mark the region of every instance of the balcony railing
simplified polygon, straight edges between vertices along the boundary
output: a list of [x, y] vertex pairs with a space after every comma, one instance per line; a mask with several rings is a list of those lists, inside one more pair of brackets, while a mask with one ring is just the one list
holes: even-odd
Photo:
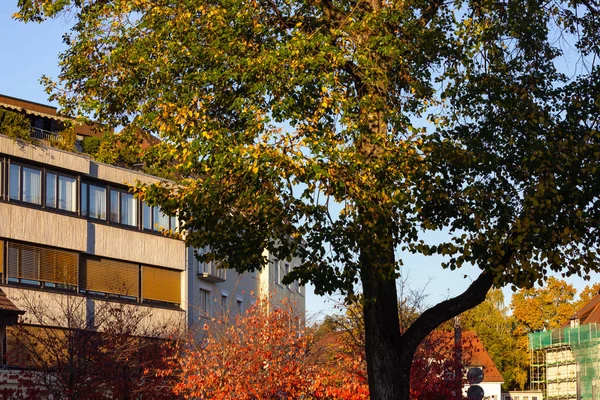
[[31, 136], [32, 138], [44, 141], [51, 142], [57, 142], [62, 140], [61, 136], [59, 133], [42, 129], [41, 128], [31, 127]]
[[213, 261], [203, 263], [201, 261], [198, 265], [198, 277], [205, 280], [212, 282], [224, 282], [226, 279], [226, 269], [218, 268], [219, 262]]

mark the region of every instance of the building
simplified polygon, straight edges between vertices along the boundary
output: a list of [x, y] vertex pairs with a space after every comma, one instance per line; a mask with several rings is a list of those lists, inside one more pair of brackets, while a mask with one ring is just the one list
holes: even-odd
[[[484, 391], [484, 400], [504, 400], [501, 396], [501, 386], [504, 381], [502, 376], [476, 333], [472, 331], [465, 331], [462, 338], [463, 362], [466, 370], [473, 368], [481, 368], [484, 374], [483, 381], [478, 384]], [[468, 385], [466, 385], [464, 390], [468, 389]]]
[[572, 316], [561, 328], [551, 331], [546, 331], [529, 334], [529, 344], [531, 352], [531, 371], [530, 380], [532, 389], [542, 391], [546, 400], [595, 400], [600, 399], [600, 334], [597, 326], [600, 321], [600, 294], [593, 298]]
[[[99, 322], [99, 314], [107, 304], [127, 304], [145, 314], [144, 324], [162, 326], [185, 326], [187, 307], [186, 249], [183, 240], [167, 237], [161, 233], [161, 228], [177, 230], [176, 218], [163, 216], [157, 207], [149, 207], [130, 193], [125, 183], [139, 181], [149, 183], [159, 181], [156, 177], [96, 162], [86, 155], [63, 151], [43, 144], [58, 136], [63, 118], [56, 116], [52, 108], [1, 96], [0, 107], [21, 112], [31, 117], [31, 134], [38, 142], [28, 143], [0, 135], [0, 287], [10, 302], [24, 313], [22, 323], [34, 326], [46, 323], [32, 309], [53, 314], [52, 323], [58, 329], [73, 328], [67, 319], [76, 317], [94, 328]], [[1, 358], [4, 365], [18, 362], [16, 345], [8, 332], [2, 353], [14, 356]], [[61, 319], [57, 315], [66, 314], [65, 305], [77, 302], [83, 305]], [[90, 133], [83, 128], [76, 133], [81, 138]]]
[[544, 400], [543, 393], [541, 390], [524, 390], [522, 391], [516, 391], [502, 392], [502, 400]]
[[239, 274], [233, 270], [217, 268], [217, 262], [213, 261], [207, 263], [198, 261], [194, 253], [202, 253], [203, 249], [188, 248], [187, 256], [189, 276], [188, 281], [188, 322], [190, 327], [203, 326], [206, 322], [216, 319], [222, 319], [228, 317], [231, 321], [236, 314], [241, 314], [254, 304], [258, 296], [270, 297], [269, 306], [276, 306], [281, 303], [283, 299], [288, 299], [303, 325], [305, 312], [305, 288], [296, 282], [289, 285], [283, 285], [282, 279], [300, 260], [294, 259], [290, 261], [278, 260], [266, 251], [264, 255], [268, 262], [260, 271]]
[[[282, 286], [281, 278], [296, 264], [284, 261], [280, 262], [267, 254], [269, 262], [262, 271], [240, 275], [231, 270], [217, 269], [215, 263], [199, 263], [194, 256], [194, 250], [186, 247], [178, 228], [176, 217], [164, 215], [158, 207], [151, 207], [129, 193], [127, 185], [138, 181], [150, 184], [159, 181], [158, 177], [94, 161], [89, 155], [54, 148], [68, 119], [57, 115], [56, 108], [0, 95], [0, 110], [15, 112], [28, 118], [31, 125], [32, 143], [16, 140], [0, 134], [0, 289], [6, 294], [7, 310], [14, 306], [11, 317], [24, 310], [22, 322], [33, 326], [41, 323], [30, 310], [37, 304], [49, 309], [58, 309], [75, 299], [83, 305], [75, 311], [91, 327], [96, 327], [99, 313], [108, 304], [125, 304], [145, 314], [144, 325], [180, 327], [233, 313], [242, 313], [254, 302], [254, 296], [273, 294], [274, 301], [286, 296], [296, 304], [299, 315], [304, 316], [304, 288], [296, 284]], [[95, 134], [89, 126], [76, 126], [74, 130], [78, 141]], [[15, 354], [14, 343], [8, 332], [1, 354]], [[68, 327], [68, 321], [54, 322], [59, 329]], [[9, 365], [12, 359], [2, 356], [0, 364]], [[172, 231], [172, 235], [164, 235], [163, 230]]]

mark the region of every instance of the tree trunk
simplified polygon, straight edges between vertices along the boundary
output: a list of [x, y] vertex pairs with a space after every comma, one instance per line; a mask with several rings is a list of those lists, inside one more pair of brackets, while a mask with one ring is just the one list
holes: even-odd
[[463, 294], [442, 302], [425, 311], [408, 329], [405, 333], [401, 335], [399, 323], [397, 291], [394, 270], [395, 261], [393, 249], [386, 249], [385, 243], [391, 243], [374, 234], [372, 240], [362, 240], [360, 257], [361, 275], [364, 297], [365, 348], [370, 395], [372, 400], [409, 400], [410, 392], [410, 372], [414, 355], [418, 346], [426, 336], [442, 323], [483, 302], [487, 293], [493, 284], [493, 278], [490, 273], [482, 272]]
[[394, 256], [393, 249], [387, 249], [383, 243], [390, 243], [374, 233], [370, 238], [362, 241], [360, 260], [361, 268], [361, 279], [363, 288], [364, 300], [363, 310], [365, 329], [365, 346], [370, 394], [372, 400], [389, 399], [400, 400], [408, 400], [409, 388], [410, 364], [406, 367], [401, 361], [402, 347], [402, 338], [399, 326]]

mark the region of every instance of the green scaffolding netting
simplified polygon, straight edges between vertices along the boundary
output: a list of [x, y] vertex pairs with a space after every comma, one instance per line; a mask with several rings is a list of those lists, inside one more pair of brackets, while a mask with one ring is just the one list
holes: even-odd
[[579, 366], [578, 373], [578, 380], [580, 400], [600, 400], [600, 353], [600, 333], [595, 323], [569, 328], [564, 328], [548, 331], [534, 333], [528, 334], [530, 349], [534, 351], [544, 351], [556, 346], [569, 346], [576, 362]]

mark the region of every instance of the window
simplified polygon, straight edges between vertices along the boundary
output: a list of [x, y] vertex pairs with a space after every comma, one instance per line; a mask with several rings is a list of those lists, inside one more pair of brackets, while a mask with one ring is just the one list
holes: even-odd
[[142, 266], [142, 299], [160, 302], [179, 304], [181, 300], [181, 282], [180, 284], [181, 275], [180, 271], [148, 266]]
[[226, 294], [222, 294], [221, 297], [221, 311], [222, 317], [225, 317], [228, 307], [228, 297]]
[[143, 202], [142, 209], [142, 225], [144, 229], [160, 231], [161, 230], [177, 230], [177, 221], [175, 216], [168, 216], [162, 213], [160, 207], [156, 206], [150, 206]]
[[16, 200], [41, 205], [41, 170], [14, 164], [10, 164], [9, 191], [10, 200]]
[[[4, 281], [3, 277], [4, 273], [4, 268], [3, 270], [4, 264], [4, 241], [2, 240], [0, 240], [0, 282], [2, 282]], [[0, 346], [1, 348], [1, 344]]]
[[277, 267], [279, 271], [278, 272], [277, 279], [278, 277], [277, 283], [281, 285], [283, 285], [283, 283], [282, 282], [285, 275], [285, 266], [283, 261], [279, 261], [278, 263], [278, 267]]
[[101, 294], [112, 295], [127, 299], [134, 299], [138, 298], [139, 290], [139, 266], [136, 264], [108, 259], [89, 255], [85, 255], [82, 260], [81, 273], [81, 285], [82, 289], [90, 292]]
[[97, 219], [106, 219], [106, 197], [107, 189], [101, 186], [83, 183], [82, 186], [82, 215]]
[[200, 297], [199, 306], [200, 316], [206, 317], [210, 317], [210, 313], [211, 291], [200, 288]]
[[137, 226], [137, 201], [133, 194], [118, 190], [110, 190], [110, 221], [131, 226]]
[[538, 400], [538, 397], [536, 396], [532, 396], [532, 400]]
[[78, 279], [78, 254], [71, 252], [63, 251], [22, 244], [9, 242], [8, 245], [8, 261], [7, 265], [9, 281], [26, 284], [42, 284], [46, 287], [51, 287], [67, 289], [75, 289]]
[[[284, 271], [285, 275], [283, 276], [287, 276], [290, 272], [290, 265], [287, 263], [285, 263]], [[287, 285], [288, 288], [291, 288], [291, 285]]]
[[62, 210], [74, 212], [76, 211], [76, 186], [77, 182], [75, 178], [48, 172], [46, 175], [46, 190], [45, 203], [46, 207], [55, 208]]
[[242, 314], [243, 310], [243, 300], [238, 297], [236, 301], [236, 308], [237, 314]]

